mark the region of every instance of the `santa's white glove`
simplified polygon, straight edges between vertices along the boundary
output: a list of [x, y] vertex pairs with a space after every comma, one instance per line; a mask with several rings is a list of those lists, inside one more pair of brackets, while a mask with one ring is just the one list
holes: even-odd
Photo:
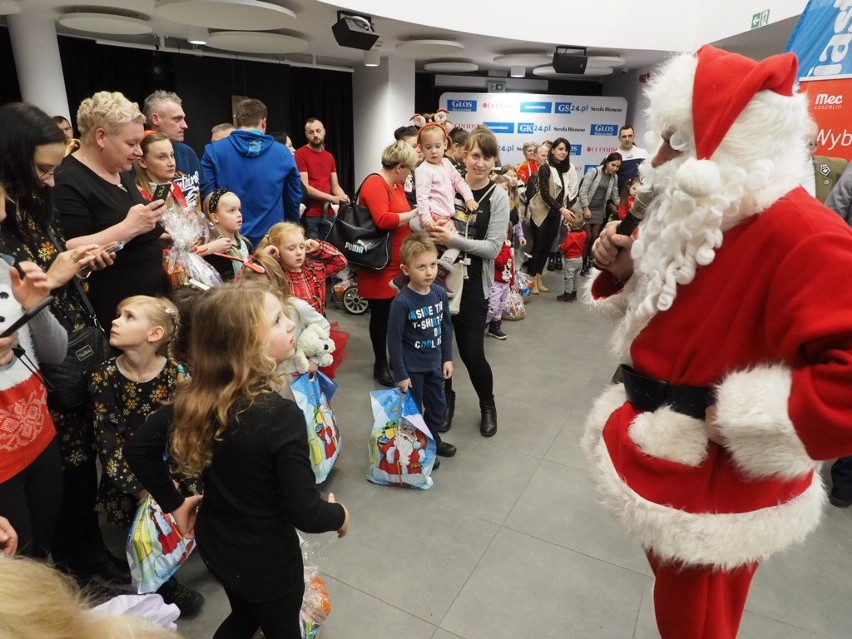
[[396, 448], [392, 448], [387, 451], [386, 455], [388, 463], [393, 463], [395, 462], [396, 454]]

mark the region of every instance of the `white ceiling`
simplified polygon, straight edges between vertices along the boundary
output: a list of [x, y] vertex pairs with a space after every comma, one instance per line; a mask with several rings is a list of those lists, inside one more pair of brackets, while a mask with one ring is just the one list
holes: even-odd
[[[534, 42], [490, 37], [446, 29], [423, 26], [375, 16], [373, 22], [380, 39], [374, 47], [383, 56], [401, 56], [416, 60], [418, 70], [422, 70], [426, 63], [447, 60], [471, 62], [479, 64], [479, 72], [496, 71], [508, 72], [508, 65], [495, 63], [494, 57], [518, 52], [535, 51], [550, 55], [557, 45], [568, 44], [564, 42]], [[298, 53], [268, 55], [272, 59], [291, 61], [295, 63], [350, 68], [363, 63], [363, 51], [339, 46], [330, 31], [337, 18], [337, 7], [315, 0], [268, 0], [268, 4], [284, 7], [296, 16], [289, 27], [270, 31], [287, 37], [279, 41], [304, 40], [308, 44]], [[98, 35], [79, 31], [57, 24], [57, 33], [138, 44], [155, 44], [158, 35], [165, 37], [168, 48], [192, 49], [186, 41], [189, 24], [165, 19], [156, 13], [154, 0], [17, 0], [24, 12], [51, 16], [58, 20], [62, 14], [76, 10], [110, 12], [143, 20], [152, 28], [150, 35]], [[758, 57], [782, 51], [795, 24], [795, 17], [717, 42], [727, 49]], [[622, 49], [614, 46], [608, 49], [600, 47], [588, 50], [590, 55], [622, 55], [626, 61], [621, 70], [650, 67], [665, 58], [669, 51]], [[417, 52], [417, 47], [398, 47], [402, 42], [420, 39], [455, 41], [464, 48], [450, 54], [426, 55]], [[213, 0], [194, 20], [199, 23], [209, 20], [225, 0]], [[531, 20], [542, 14], [526, 14], [513, 2], [516, 19]], [[256, 58], [265, 58], [267, 54], [255, 53], [263, 48], [247, 44], [243, 51]], [[436, 7], [436, 11], [443, 11], [451, 21], [451, 7]], [[613, 42], [619, 42], [617, 27], [614, 22]], [[231, 0], [231, 4], [245, 4], [248, 0]], [[202, 47], [203, 51], [222, 52], [216, 49]], [[582, 47], [582, 41], [570, 43]], [[532, 66], [526, 72], [532, 78]]]

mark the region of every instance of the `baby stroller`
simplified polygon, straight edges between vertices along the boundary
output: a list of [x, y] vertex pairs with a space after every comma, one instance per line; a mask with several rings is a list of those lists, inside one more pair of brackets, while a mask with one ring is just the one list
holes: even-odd
[[356, 272], [350, 268], [346, 268], [338, 273], [332, 280], [331, 293], [331, 298], [339, 308], [341, 305], [348, 313], [356, 315], [363, 315], [368, 309], [368, 303], [366, 299], [360, 296], [358, 289]]

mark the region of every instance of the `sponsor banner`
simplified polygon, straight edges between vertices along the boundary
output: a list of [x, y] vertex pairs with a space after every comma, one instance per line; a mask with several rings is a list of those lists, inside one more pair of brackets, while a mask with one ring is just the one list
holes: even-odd
[[794, 52], [799, 59], [799, 73], [800, 91], [807, 92], [811, 113], [819, 126], [816, 154], [852, 160], [852, 47], [852, 0], [810, 0], [801, 16], [785, 49]]
[[799, 88], [807, 93], [811, 112], [819, 125], [816, 155], [845, 158], [852, 160], [852, 80], [840, 78], [839, 80], [802, 81]]
[[470, 130], [481, 124], [488, 126], [497, 136], [503, 164], [518, 164], [524, 160], [522, 152], [523, 143], [533, 141], [539, 143], [561, 137], [568, 139], [571, 144], [571, 160], [577, 166], [598, 165], [607, 154], [618, 148], [618, 131], [625, 123], [628, 102], [622, 97], [576, 96], [511, 93], [494, 94], [486, 93], [449, 92], [442, 95], [439, 106], [449, 111], [449, 120], [459, 127]]
[[794, 30], [786, 49], [797, 54], [800, 65], [800, 79], [811, 78], [827, 78], [852, 77], [852, 52], [849, 45], [852, 40], [852, 3], [847, 0], [809, 0]]

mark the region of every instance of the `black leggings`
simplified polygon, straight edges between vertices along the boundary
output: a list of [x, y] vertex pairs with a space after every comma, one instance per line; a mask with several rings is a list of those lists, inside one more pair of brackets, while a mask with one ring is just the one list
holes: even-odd
[[107, 550], [103, 540], [95, 508], [98, 483], [96, 462], [94, 458], [78, 466], [70, 466], [63, 470], [63, 494], [60, 513], [61, 529], [57, 529], [52, 548], [52, 555], [55, 563], [79, 569], [92, 565], [107, 555]]
[[558, 234], [561, 216], [558, 212], [551, 210], [542, 222], [541, 226], [537, 226], [533, 221], [530, 225], [532, 230], [533, 239], [532, 256], [528, 266], [528, 274], [532, 276], [542, 274], [546, 264], [554, 241]]
[[260, 627], [267, 639], [301, 639], [300, 611], [302, 603], [302, 594], [300, 593], [261, 603], [248, 601], [226, 589], [225, 591], [231, 606], [231, 613], [221, 624], [214, 635], [213, 639], [251, 639]]
[[[481, 307], [472, 308], [466, 304], [463, 298], [459, 314], [453, 317], [453, 330], [459, 355], [467, 370], [481, 406], [494, 404], [493, 391], [493, 373], [484, 353], [484, 332], [487, 314], [487, 303], [483, 302]], [[452, 378], [445, 380], [445, 391], [452, 391]]]
[[586, 243], [584, 247], [583, 258], [587, 259], [591, 258], [592, 248], [595, 241], [599, 236], [604, 225], [603, 223], [599, 224], [591, 224], [587, 225], [587, 230], [588, 234]]
[[40, 559], [46, 558], [51, 549], [51, 544], [58, 520], [62, 495], [62, 474], [60, 452], [54, 440], [29, 466], [7, 481], [0, 483], [0, 514], [8, 519], [18, 535], [18, 554]]
[[369, 299], [368, 301], [370, 312], [369, 329], [369, 333], [376, 363], [387, 363], [387, 336], [389, 313], [390, 308], [393, 298], [387, 298], [385, 299]]

